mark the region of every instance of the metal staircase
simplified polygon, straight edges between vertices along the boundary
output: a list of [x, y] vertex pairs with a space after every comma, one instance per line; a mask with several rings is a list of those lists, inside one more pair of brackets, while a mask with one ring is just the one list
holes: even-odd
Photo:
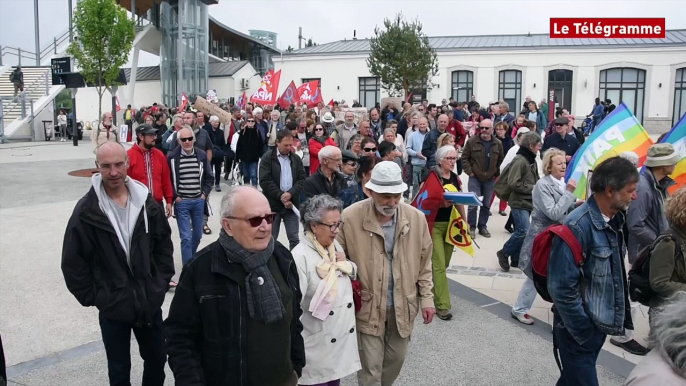
[[26, 117], [26, 107], [22, 108], [22, 99], [32, 99], [36, 100], [48, 94], [51, 83], [51, 74], [50, 67], [22, 67], [24, 79], [24, 88], [23, 97], [21, 92], [14, 99], [14, 85], [9, 80], [10, 75], [14, 68], [10, 68], [0, 76], [0, 96], [2, 99], [2, 116], [6, 125], [19, 118]]

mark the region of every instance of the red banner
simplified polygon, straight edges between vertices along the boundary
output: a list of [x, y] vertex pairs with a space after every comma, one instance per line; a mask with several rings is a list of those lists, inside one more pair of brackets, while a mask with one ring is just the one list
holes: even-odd
[[276, 92], [278, 91], [279, 82], [280, 80], [281, 70], [275, 73], [273, 70], [269, 70], [263, 78], [259, 89], [250, 97], [250, 101], [254, 103], [267, 104], [274, 104], [277, 98]]
[[323, 100], [319, 86], [319, 80], [314, 80], [301, 85], [297, 90], [299, 97], [300, 95], [299, 101], [301, 104], [306, 103], [308, 107], [315, 107], [318, 103], [323, 102]]
[[291, 81], [287, 88], [281, 96], [277, 101], [277, 104], [283, 109], [287, 109], [293, 104], [298, 102], [300, 98], [298, 91], [293, 81]]
[[181, 99], [181, 103], [177, 110], [179, 113], [183, 113], [186, 109], [188, 103], [188, 99], [186, 93], [184, 92], [183, 91]]
[[425, 214], [429, 229], [430, 232], [432, 232], [438, 210], [443, 200], [444, 189], [436, 172], [431, 171], [426, 180], [413, 201], [411, 205]]
[[666, 37], [665, 26], [665, 18], [550, 18], [550, 38], [592, 38], [601, 39], [632, 38], [663, 39]]

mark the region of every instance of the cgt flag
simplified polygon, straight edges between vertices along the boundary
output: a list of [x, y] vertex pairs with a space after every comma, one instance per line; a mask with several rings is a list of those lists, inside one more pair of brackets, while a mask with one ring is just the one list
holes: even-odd
[[432, 171], [429, 174], [426, 180], [413, 201], [411, 205], [425, 214], [429, 229], [430, 232], [432, 232], [438, 210], [443, 200], [444, 189], [436, 172]]
[[309, 108], [314, 107], [319, 103], [323, 101], [319, 84], [319, 80], [314, 80], [301, 85], [297, 90], [298, 94], [300, 103], [306, 103]]
[[468, 231], [468, 225], [461, 216], [457, 209], [453, 206], [445, 240], [446, 243], [452, 244], [461, 249], [474, 258], [474, 249], [472, 241]]
[[291, 81], [287, 88], [281, 96], [277, 101], [277, 104], [283, 109], [287, 109], [293, 104], [299, 101], [300, 97], [297, 89], [293, 81]]
[[267, 104], [274, 104], [277, 98], [276, 93], [278, 90], [279, 83], [281, 74], [281, 70], [277, 71], [275, 74], [273, 70], [269, 70], [263, 78], [259, 89], [250, 97], [250, 101], [254, 103]]

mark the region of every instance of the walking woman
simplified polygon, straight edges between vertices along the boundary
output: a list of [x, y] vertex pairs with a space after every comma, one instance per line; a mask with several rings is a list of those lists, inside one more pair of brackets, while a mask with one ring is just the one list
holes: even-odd
[[253, 187], [258, 187], [258, 181], [257, 172], [258, 162], [263, 152], [264, 143], [261, 134], [255, 125], [255, 120], [252, 116], [246, 119], [246, 125], [239, 136], [236, 149], [236, 157], [240, 162], [241, 172], [245, 184], [250, 183]]
[[336, 146], [335, 141], [329, 136], [324, 127], [322, 123], [316, 123], [314, 128], [313, 137], [309, 141], [310, 170], [310, 176], [316, 173], [320, 165], [320, 162], [318, 156], [319, 152], [323, 147], [328, 146]]
[[560, 224], [569, 212], [582, 203], [582, 201], [577, 201], [573, 193], [577, 185], [572, 181], [566, 185], [564, 179], [566, 168], [566, 155], [564, 151], [552, 147], [544, 155], [542, 165], [544, 176], [536, 184], [532, 193], [533, 210], [530, 224], [519, 255], [519, 267], [527, 277], [521, 288], [519, 295], [511, 311], [512, 317], [524, 324], [533, 324], [533, 320], [528, 313], [532, 306], [537, 295], [532, 279], [532, 269], [531, 260], [533, 244], [535, 237], [550, 225]]
[[214, 187], [217, 192], [221, 192], [221, 188], [220, 186], [222, 165], [226, 154], [225, 150], [226, 146], [224, 131], [220, 126], [220, 122], [218, 117], [213, 115], [209, 118], [210, 128], [208, 132], [213, 145], [213, 157], [211, 161], [214, 172]]
[[342, 201], [325, 194], [310, 198], [301, 207], [301, 220], [304, 230], [304, 237], [300, 238], [300, 242], [291, 252], [298, 271], [300, 287], [302, 292], [301, 307], [303, 312], [301, 319], [303, 327], [302, 335], [305, 343], [306, 366], [302, 369], [302, 376], [299, 380], [299, 385], [314, 385], [339, 386], [341, 379], [361, 369], [357, 341], [355, 311], [351, 278], [356, 278], [357, 266], [346, 257], [341, 246], [336, 240], [341, 224]]

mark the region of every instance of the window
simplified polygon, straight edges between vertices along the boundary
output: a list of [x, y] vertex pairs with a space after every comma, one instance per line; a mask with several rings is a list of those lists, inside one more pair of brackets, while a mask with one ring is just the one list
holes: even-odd
[[555, 107], [561, 107], [567, 110], [572, 113], [572, 101], [573, 79], [573, 72], [569, 70], [559, 69], [549, 71], [548, 90], [554, 90]]
[[503, 99], [509, 106], [509, 110], [515, 114], [518, 112], [521, 107], [521, 105], [522, 72], [518, 70], [504, 70], [499, 72], [499, 99]]
[[311, 81], [319, 81], [319, 85], [320, 87], [322, 86], [321, 82], [321, 78], [302, 78], [302, 83], [300, 84], [304, 84]]
[[360, 77], [359, 80], [359, 103], [364, 107], [370, 109], [374, 107], [376, 103], [380, 101], [380, 83], [378, 77]]
[[686, 115], [686, 68], [682, 68], [676, 70], [675, 89], [674, 105], [673, 116], [673, 121], [672, 126], [675, 126], [676, 124], [685, 113]]
[[610, 99], [613, 104], [618, 105], [622, 102], [626, 104], [639, 121], [643, 124], [643, 111], [645, 88], [645, 71], [634, 68], [612, 68], [600, 72], [599, 97], [602, 100]]
[[467, 102], [471, 100], [471, 95], [473, 95], [473, 91], [474, 87], [473, 82], [473, 71], [453, 71], [452, 74], [451, 90], [451, 95], [456, 102]]

